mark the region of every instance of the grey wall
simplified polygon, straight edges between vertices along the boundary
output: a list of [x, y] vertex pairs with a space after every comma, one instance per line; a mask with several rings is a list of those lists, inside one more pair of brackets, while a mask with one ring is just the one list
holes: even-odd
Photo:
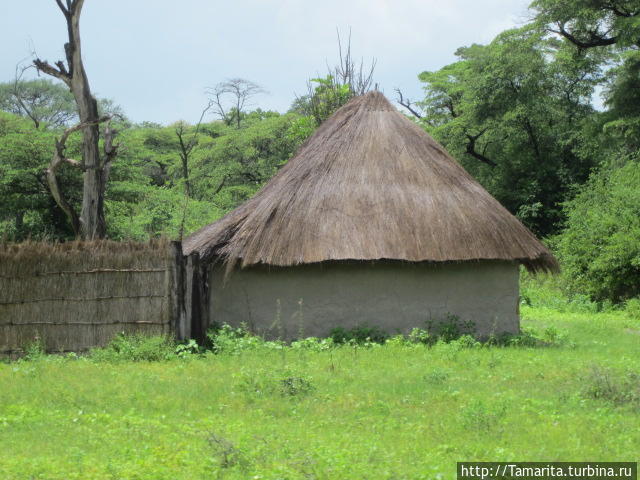
[[209, 273], [209, 323], [237, 325], [244, 321], [255, 332], [269, 337], [289, 339], [301, 336], [326, 336], [336, 325], [348, 328], [358, 325], [378, 326], [389, 333], [406, 332], [415, 327], [424, 327], [428, 320], [439, 321], [449, 314], [457, 315], [461, 320], [474, 322], [477, 336], [484, 336], [504, 332], [515, 333], [519, 332], [518, 297], [519, 265], [509, 262], [483, 261], [452, 264], [418, 264], [391, 262], [330, 263], [281, 268], [254, 267], [233, 272], [226, 280], [220, 267], [212, 267]]

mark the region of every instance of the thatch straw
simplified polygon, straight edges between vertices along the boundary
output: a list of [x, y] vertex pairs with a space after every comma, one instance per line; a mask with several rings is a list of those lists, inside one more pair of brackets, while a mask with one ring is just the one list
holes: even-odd
[[153, 264], [164, 267], [168, 250], [169, 240], [163, 238], [146, 242], [118, 242], [106, 240], [87, 241], [74, 241], [59, 243], [53, 243], [29, 241], [21, 243], [0, 243], [0, 277], [11, 277], [16, 276], [23, 277], [45, 275], [49, 272], [62, 272], [76, 265], [80, 265], [80, 270], [89, 271], [102, 269], [109, 270], [117, 270], [121, 269], [134, 270], [138, 267], [148, 267]]
[[48, 351], [79, 351], [97, 345], [105, 345], [117, 332], [171, 333], [175, 315], [175, 263], [174, 250], [166, 239], [147, 243], [130, 243], [106, 241], [84, 242], [72, 242], [53, 244], [30, 242], [19, 244], [0, 244], [0, 355], [18, 351], [37, 337], [41, 338]]
[[229, 272], [238, 261], [242, 267], [257, 264], [284, 266], [339, 260], [392, 260], [444, 262], [492, 259], [518, 261], [531, 270], [557, 271], [559, 265], [547, 248], [476, 181], [435, 141], [422, 129], [396, 110], [380, 92], [371, 92], [348, 103], [327, 120], [277, 175], [272, 178], [257, 195], [218, 221], [196, 232], [184, 242], [185, 253], [198, 252], [203, 259], [219, 257], [226, 261]]

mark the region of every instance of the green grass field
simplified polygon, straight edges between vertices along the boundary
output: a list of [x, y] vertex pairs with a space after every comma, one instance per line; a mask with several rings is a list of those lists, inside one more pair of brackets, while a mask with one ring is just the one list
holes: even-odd
[[640, 449], [640, 322], [624, 313], [562, 313], [552, 309], [522, 307], [523, 325], [542, 332], [550, 326], [554, 345], [534, 347], [470, 347], [458, 342], [433, 346], [390, 344], [368, 348], [344, 346], [323, 351], [258, 347], [230, 354], [209, 354], [156, 362], [114, 362], [46, 356], [30, 360], [0, 364], [0, 479], [355, 479], [454, 479], [457, 461], [639, 461]]

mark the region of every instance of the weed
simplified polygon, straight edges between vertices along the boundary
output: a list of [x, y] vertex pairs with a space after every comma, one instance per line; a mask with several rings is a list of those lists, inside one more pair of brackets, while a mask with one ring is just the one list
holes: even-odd
[[243, 369], [239, 376], [239, 380], [237, 384], [237, 389], [251, 396], [257, 396], [278, 394], [285, 397], [291, 397], [305, 395], [314, 391], [314, 387], [310, 378], [304, 374], [293, 372], [287, 369], [281, 371], [257, 370], [253, 370]]
[[[192, 355], [190, 361], [179, 361], [176, 343], [166, 353], [174, 362], [99, 364], [93, 356], [72, 361], [56, 355], [37, 362], [22, 361], [0, 366], [0, 478], [134, 478], [138, 479], [237, 478], [447, 478], [455, 478], [455, 459], [461, 451], [467, 457], [542, 458], [552, 453], [557, 458], [619, 458], [640, 450], [638, 403], [640, 360], [637, 354], [638, 336], [627, 331], [631, 320], [625, 312], [569, 314], [523, 307], [524, 334], [519, 338], [541, 348], [514, 348], [504, 342], [494, 347], [466, 348], [476, 343], [465, 339], [429, 346], [396, 336], [380, 347], [330, 346], [334, 340], [306, 340], [286, 348], [288, 362], [281, 368], [277, 352], [262, 343], [237, 355], [222, 354]], [[571, 349], [548, 346], [549, 339], [560, 343], [567, 332], [578, 346]], [[591, 363], [610, 367], [603, 375], [589, 376]], [[253, 340], [240, 338], [240, 345], [252, 345]]]
[[428, 330], [423, 329], [419, 328], [413, 328], [406, 339], [411, 343], [421, 344], [428, 345], [432, 345], [438, 339], [431, 335]]
[[164, 361], [175, 358], [176, 346], [174, 340], [165, 336], [148, 336], [137, 334], [126, 334], [123, 332], [115, 337], [106, 347], [92, 349], [89, 355], [92, 360], [100, 362], [102, 361], [109, 362], [132, 361], [134, 362], [145, 361]]
[[497, 425], [503, 421], [505, 417], [506, 409], [505, 405], [497, 405], [487, 406], [483, 400], [474, 400], [462, 410], [462, 414], [463, 424], [468, 428], [472, 428], [476, 430], [487, 431], [494, 429]]
[[252, 334], [245, 325], [235, 328], [225, 324], [218, 328], [209, 330], [207, 336], [211, 344], [212, 351], [219, 354], [223, 354], [237, 355], [244, 351], [255, 350], [260, 348], [278, 350], [284, 348], [284, 343], [277, 341], [266, 341], [259, 337]]
[[544, 329], [541, 334], [538, 330], [531, 328], [523, 328], [520, 334], [516, 335], [504, 335], [500, 337], [492, 339], [492, 344], [500, 346], [525, 347], [535, 348], [538, 347], [552, 347], [567, 346], [572, 347], [576, 345], [568, 339], [568, 334], [561, 332], [554, 326], [549, 326]]
[[280, 379], [280, 393], [284, 396], [291, 396], [304, 395], [312, 392], [314, 388], [310, 380], [304, 377], [300, 376], [287, 376], [287, 377]]
[[365, 325], [360, 325], [350, 329], [346, 329], [342, 327], [337, 327], [331, 330], [330, 336], [335, 344], [347, 344], [354, 343], [360, 345], [368, 343], [384, 344], [389, 337], [389, 335], [378, 327]]
[[46, 354], [45, 349], [44, 343], [37, 333], [33, 341], [27, 344], [24, 348], [24, 360], [29, 361], [37, 360], [42, 358]]
[[445, 383], [449, 379], [450, 375], [448, 371], [439, 368], [435, 368], [423, 377], [427, 383], [437, 385]]
[[640, 374], [633, 372], [629, 372], [625, 375], [621, 377], [617, 376], [609, 369], [594, 364], [584, 381], [584, 386], [582, 392], [584, 397], [607, 402], [616, 405], [630, 404], [636, 407], [640, 407]]
[[329, 338], [323, 339], [315, 337], [309, 337], [304, 339], [298, 340], [291, 343], [290, 347], [295, 350], [305, 350], [317, 352], [320, 351], [326, 351], [331, 349], [335, 347], [334, 343], [333, 338]]
[[190, 357], [199, 353], [200, 348], [196, 341], [191, 339], [185, 343], [180, 344], [175, 347], [175, 353], [178, 357], [182, 358], [186, 358]]
[[465, 335], [473, 334], [475, 325], [473, 321], [462, 321], [458, 316], [447, 313], [444, 319], [440, 320], [428, 320], [426, 323], [429, 334], [437, 339], [446, 343], [456, 340]]
[[222, 468], [229, 468], [242, 463], [243, 459], [241, 451], [235, 447], [233, 443], [227, 439], [221, 436], [215, 434], [211, 434], [208, 439], [208, 441], [214, 457]]
[[464, 334], [456, 339], [449, 342], [450, 344], [455, 345], [462, 349], [478, 348], [482, 346], [482, 343], [477, 340], [472, 336], [468, 334]]
[[632, 318], [640, 320], [640, 298], [633, 298], [626, 301], [625, 306], [625, 312]]

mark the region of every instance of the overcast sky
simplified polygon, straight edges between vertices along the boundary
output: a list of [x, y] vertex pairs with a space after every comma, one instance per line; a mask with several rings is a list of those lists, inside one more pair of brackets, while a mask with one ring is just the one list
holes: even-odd
[[[419, 98], [422, 90], [416, 76], [422, 71], [438, 69], [454, 60], [454, 52], [458, 47], [475, 43], [487, 43], [502, 30], [521, 25], [527, 19], [527, 0], [228, 0], [86, 0], [81, 20], [84, 61], [93, 91], [98, 96], [114, 99], [132, 120], [169, 123], [182, 119], [194, 122], [206, 101], [203, 89], [231, 77], [243, 77], [258, 83], [270, 93], [255, 100], [260, 108], [286, 111], [295, 97], [306, 91], [306, 79], [326, 71], [326, 63], [334, 64], [337, 58], [336, 27], [346, 36], [351, 27], [353, 54], [368, 61], [375, 57], [377, 61], [375, 79], [388, 97], [394, 97], [394, 87], [399, 87], [412, 98]], [[62, 58], [66, 31], [63, 17], [53, 0], [22, 0], [18, 2], [2, 1], [0, 39], [0, 82], [13, 79], [16, 64], [35, 51], [40, 58], [54, 61]]]

